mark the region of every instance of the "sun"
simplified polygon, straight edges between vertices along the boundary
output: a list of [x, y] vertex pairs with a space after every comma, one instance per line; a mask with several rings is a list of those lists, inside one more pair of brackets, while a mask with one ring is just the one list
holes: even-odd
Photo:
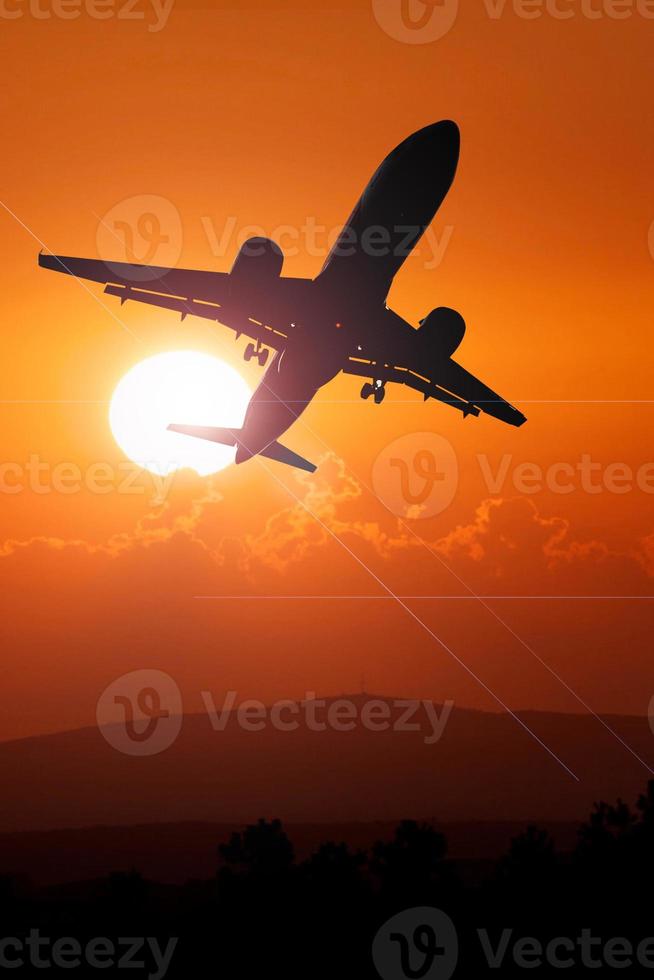
[[233, 428], [241, 427], [251, 392], [243, 378], [228, 364], [213, 356], [195, 351], [177, 351], [158, 354], [139, 362], [125, 374], [114, 391], [110, 406], [109, 421], [114, 438], [127, 457], [141, 467], [162, 476], [182, 468], [192, 468], [202, 477], [222, 470], [234, 460], [235, 449], [167, 431], [168, 424], [212, 425]]

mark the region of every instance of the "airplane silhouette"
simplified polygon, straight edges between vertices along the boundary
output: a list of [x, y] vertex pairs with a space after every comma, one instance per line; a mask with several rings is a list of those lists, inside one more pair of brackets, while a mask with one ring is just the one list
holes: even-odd
[[402, 384], [461, 411], [465, 417], [483, 412], [515, 427], [524, 424], [526, 417], [452, 359], [465, 334], [465, 322], [457, 311], [440, 306], [427, 315], [416, 329], [385, 305], [394, 277], [434, 217], [453, 182], [459, 158], [460, 136], [456, 123], [446, 120], [427, 126], [405, 139], [387, 156], [369, 182], [331, 250], [319, 275], [314, 280], [282, 277], [283, 253], [272, 240], [255, 237], [244, 243], [229, 273], [186, 270], [40, 254], [39, 266], [105, 284], [104, 292], [117, 297], [177, 311], [183, 319], [189, 314], [216, 321], [251, 339], [243, 356], [265, 366], [271, 348], [275, 354], [249, 404], [241, 430], [172, 424], [169, 430], [236, 447], [236, 464], [258, 454], [312, 472], [316, 467], [277, 441], [310, 403], [318, 389], [342, 372], [369, 379], [361, 388], [361, 397], [382, 403], [387, 382]]

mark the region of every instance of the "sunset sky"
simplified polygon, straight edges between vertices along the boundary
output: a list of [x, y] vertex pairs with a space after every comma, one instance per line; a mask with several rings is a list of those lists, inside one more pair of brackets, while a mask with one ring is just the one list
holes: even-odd
[[[651, 334], [654, 298], [654, 131], [652, 113], [654, 20], [642, 15], [647, 5], [622, 4], [620, 20], [608, 5], [558, 1], [573, 16], [524, 18], [511, 3], [462, 4], [449, 32], [428, 44], [407, 43], [382, 28], [370, 2], [174, 3], [164, 24], [144, 0], [128, 20], [118, 0], [98, 20], [83, 3], [75, 19], [61, 19], [54, 6], [9, 2], [3, 7], [4, 65], [0, 292], [3, 306], [0, 586], [3, 631], [1, 739], [92, 725], [100, 692], [124, 672], [150, 667], [168, 672], [181, 688], [186, 711], [201, 711], [201, 690], [262, 699], [359, 691], [425, 697], [488, 710], [502, 710], [487, 688], [513, 709], [586, 711], [572, 692], [596, 712], [645, 714], [653, 694], [652, 601], [633, 598], [654, 595], [654, 399]], [[284, 442], [320, 465], [314, 477], [257, 459], [204, 479], [187, 470], [173, 477], [162, 504], [150, 474], [126, 486], [127, 465], [107, 420], [111, 394], [126, 371], [152, 353], [193, 349], [226, 359], [254, 388], [261, 369], [241, 361], [245, 341], [207, 322], [110, 300], [100, 288], [37, 269], [38, 250], [115, 260], [128, 258], [121, 241], [106, 239], [106, 221], [133, 223], [135, 259], [159, 262], [139, 235], [139, 217], [155, 212], [178, 267], [228, 271], [244, 229], [255, 227], [281, 242], [287, 275], [314, 277], [324, 261], [326, 233], [340, 226], [383, 155], [409, 133], [442, 117], [457, 120], [463, 137], [457, 179], [418, 255], [411, 256], [394, 284], [388, 304], [413, 324], [439, 304], [460, 309], [469, 327], [456, 359], [527, 414], [528, 424], [516, 430], [487, 417], [471, 420], [399, 387], [379, 407], [360, 400], [358, 379], [342, 375], [324, 389]], [[452, 445], [459, 468], [451, 505], [428, 519], [401, 521], [377, 498], [374, 463], [391, 442], [416, 433], [437, 433]], [[106, 493], [93, 492], [87, 477], [99, 463], [113, 468]], [[310, 242], [306, 225], [324, 229]]]

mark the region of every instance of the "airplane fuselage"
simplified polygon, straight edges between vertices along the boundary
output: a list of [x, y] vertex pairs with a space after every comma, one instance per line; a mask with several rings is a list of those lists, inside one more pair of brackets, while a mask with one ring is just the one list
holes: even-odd
[[332, 297], [318, 280], [307, 290], [306, 301], [285, 327], [292, 332], [293, 344], [274, 356], [248, 406], [242, 432], [242, 444], [237, 448], [236, 462], [242, 462], [259, 452], [282, 435], [308, 406], [320, 387], [328, 383], [340, 372], [346, 357], [359, 357], [383, 363], [383, 351], [388, 360], [391, 351], [394, 359], [406, 362], [415, 346], [417, 331], [398, 315], [377, 300], [357, 296], [349, 303], [347, 297]]

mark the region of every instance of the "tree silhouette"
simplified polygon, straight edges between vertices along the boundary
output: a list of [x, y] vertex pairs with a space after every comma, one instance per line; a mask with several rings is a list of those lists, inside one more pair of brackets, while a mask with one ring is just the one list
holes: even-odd
[[581, 826], [574, 860], [579, 879], [579, 883], [587, 902], [604, 901], [607, 894], [614, 894], [621, 886], [621, 882], [626, 873], [633, 841], [632, 837], [637, 817], [621, 799], [614, 805], [601, 801], [595, 805], [588, 821]]
[[247, 826], [243, 833], [233, 833], [228, 843], [219, 846], [219, 853], [227, 867], [232, 870], [259, 875], [278, 875], [288, 872], [294, 863], [294, 848], [283, 829], [280, 821], [276, 819], [270, 822], [260, 818], [257, 824]]
[[520, 888], [531, 883], [538, 882], [543, 885], [551, 880], [556, 870], [556, 860], [554, 842], [546, 831], [531, 825], [523, 833], [512, 839], [508, 853], [500, 862], [498, 874], [500, 880], [516, 888]]
[[366, 865], [366, 855], [360, 851], [351, 852], [345, 843], [326, 842], [301, 865], [303, 887], [310, 894], [312, 901], [323, 906], [333, 906], [337, 904], [342, 908], [346, 905], [351, 906], [359, 902], [363, 897], [368, 885], [363, 875]]
[[[577, 846], [570, 853], [558, 853], [548, 833], [531, 825], [513, 839], [505, 856], [496, 863], [447, 859], [446, 839], [429, 824], [404, 820], [389, 841], [377, 841], [369, 854], [351, 850], [345, 843], [326, 842], [300, 863], [296, 863], [293, 846], [280, 821], [261, 820], [234, 834], [219, 847], [221, 866], [217, 876], [176, 885], [156, 885], [135, 871], [57, 886], [29, 885], [14, 875], [0, 876], [0, 905], [5, 935], [25, 938], [37, 927], [43, 936], [76, 936], [81, 942], [96, 936], [139, 936], [182, 937], [167, 977], [203, 976], [218, 963], [225, 976], [256, 976], [280, 965], [286, 977], [372, 976], [371, 946], [382, 925], [395, 913], [425, 904], [444, 910], [458, 930], [461, 975], [483, 976], [488, 969], [475, 934], [480, 926], [488, 930], [495, 949], [507, 927], [518, 937], [537, 937], [544, 949], [554, 936], [575, 938], [583, 928], [602, 938], [626, 937], [634, 949], [652, 933], [650, 892], [654, 865], [654, 780], [632, 808], [619, 799], [615, 804], [598, 802], [580, 829]], [[514, 971], [508, 955], [501, 975], [523, 975]]]
[[634, 813], [621, 799], [614, 806], [602, 802], [596, 805], [588, 822], [582, 826], [574, 857], [578, 878], [578, 887], [584, 901], [599, 913], [611, 906], [619, 895], [618, 913], [624, 918], [632, 920], [652, 904], [650, 898], [652, 874], [654, 870], [654, 781], [649, 781], [645, 794], [639, 796]]
[[379, 881], [382, 892], [409, 901], [426, 901], [445, 886], [449, 879], [448, 869], [445, 863], [447, 846], [445, 837], [427, 824], [405, 820], [397, 828], [393, 839], [389, 842], [377, 842], [373, 847], [370, 868]]

